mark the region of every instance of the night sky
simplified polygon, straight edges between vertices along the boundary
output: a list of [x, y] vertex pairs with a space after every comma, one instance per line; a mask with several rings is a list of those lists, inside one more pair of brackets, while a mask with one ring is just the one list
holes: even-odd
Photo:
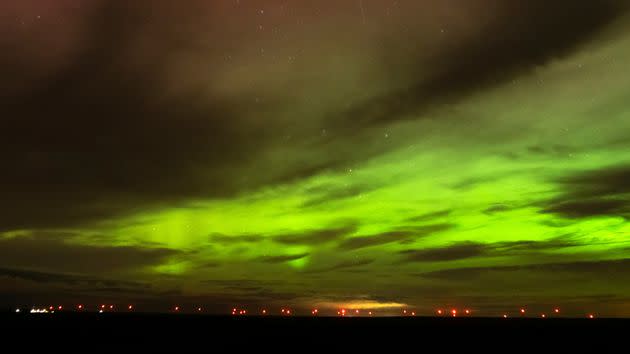
[[575, 316], [590, 311], [613, 316], [630, 316], [630, 15], [627, 1], [500, 0], [243, 0], [181, 1], [24, 0], [0, 2], [0, 304], [133, 303], [154, 310], [201, 304], [211, 312], [226, 312], [234, 306], [334, 310], [341, 307], [374, 310], [381, 314], [397, 313], [406, 307], [430, 314], [436, 307], [470, 307], [479, 313], [494, 314], [524, 306], [543, 309], [558, 305]]

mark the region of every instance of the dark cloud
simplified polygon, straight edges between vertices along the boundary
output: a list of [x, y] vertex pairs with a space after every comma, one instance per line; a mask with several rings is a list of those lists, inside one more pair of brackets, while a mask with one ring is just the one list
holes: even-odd
[[[600, 2], [577, 2], [570, 0], [562, 0], [551, 3], [544, 0], [518, 0], [499, 5], [497, 11], [503, 14], [490, 22], [482, 31], [468, 40], [453, 43], [442, 52], [436, 55], [433, 68], [433, 75], [425, 78], [397, 92], [390, 93], [343, 113], [345, 116], [364, 117], [356, 123], [381, 123], [393, 120], [418, 116], [418, 113], [441, 104], [446, 104], [473, 92], [479, 91], [526, 73], [550, 61], [568, 54], [622, 14], [628, 5], [616, 0], [607, 0]], [[471, 11], [491, 5], [490, 1], [475, 1], [468, 4]]]
[[351, 250], [369, 247], [386, 244], [394, 242], [398, 242], [406, 240], [413, 236], [413, 233], [405, 231], [394, 231], [364, 236], [353, 237], [346, 239], [339, 244], [339, 247], [344, 250]]
[[588, 261], [561, 263], [554, 263], [502, 266], [480, 267], [475, 267], [448, 269], [429, 272], [420, 274], [424, 277], [440, 279], [453, 280], [471, 279], [483, 275], [493, 273], [509, 273], [523, 271], [532, 272], [549, 275], [557, 273], [577, 274], [586, 275], [590, 277], [598, 277], [618, 279], [622, 279], [630, 278], [630, 259], [618, 259], [616, 260]]
[[357, 270], [354, 268], [359, 268], [366, 265], [372, 264], [376, 260], [372, 259], [354, 259], [352, 260], [348, 260], [340, 262], [328, 267], [316, 268], [305, 271], [307, 273], [324, 273], [334, 271], [353, 270], [351, 271]]
[[260, 262], [267, 263], [275, 264], [276, 263], [283, 263], [300, 259], [304, 258], [310, 255], [308, 254], [310, 253], [300, 253], [302, 254], [286, 255], [264, 256], [257, 258], [256, 260]]
[[56, 273], [30, 270], [26, 269], [0, 268], [0, 277], [19, 279], [40, 283], [55, 283], [65, 285], [82, 285], [94, 290], [115, 288], [120, 289], [127, 289], [127, 291], [141, 292], [150, 288], [150, 285], [144, 283], [138, 282], [115, 280], [82, 275], [62, 273]]
[[355, 232], [359, 226], [355, 224], [345, 226], [306, 232], [299, 234], [292, 234], [278, 235], [273, 237], [273, 241], [283, 244], [292, 245], [304, 244], [307, 245], [317, 245], [341, 239], [346, 236]]
[[433, 262], [459, 260], [476, 257], [484, 254], [487, 250], [486, 245], [472, 242], [462, 242], [447, 247], [418, 250], [409, 250], [401, 251], [401, 254], [405, 255], [407, 261], [420, 262]]
[[227, 235], [215, 233], [209, 236], [210, 243], [228, 244], [249, 243], [255, 243], [263, 241], [265, 238], [264, 236], [252, 234], [240, 235]]
[[505, 204], [496, 204], [487, 208], [483, 211], [485, 214], [492, 215], [496, 213], [504, 212], [509, 211], [513, 209], [514, 208], [510, 206]]
[[344, 250], [353, 250], [396, 242], [404, 243], [419, 238], [425, 237], [432, 234], [450, 229], [454, 227], [454, 224], [438, 224], [418, 226], [403, 230], [386, 232], [378, 234], [352, 237], [346, 239], [339, 243], [339, 247]]
[[359, 196], [363, 193], [366, 193], [374, 188], [364, 186], [329, 186], [314, 188], [305, 192], [310, 195], [309, 199], [302, 204], [303, 208], [315, 207], [342, 200]]
[[[573, 50], [624, 12], [625, 3], [609, 0], [594, 2], [523, 0], [500, 4], [487, 0], [478, 0], [465, 4], [471, 13], [484, 14], [491, 8], [493, 15], [481, 21], [478, 34], [448, 36], [428, 56], [422, 45], [412, 46], [423, 50], [406, 50], [409, 42], [422, 43], [422, 39], [407, 33], [391, 45], [376, 51], [376, 66], [395, 68], [398, 76], [409, 78], [403, 88], [397, 88], [348, 106], [332, 105], [321, 110], [323, 118], [313, 118], [303, 129], [284, 117], [295, 102], [294, 93], [262, 92], [254, 86], [231, 93], [216, 92], [210, 83], [223, 74], [226, 56], [246, 50], [249, 43], [259, 43], [259, 38], [225, 25], [232, 18], [250, 22], [246, 11], [227, 15], [231, 11], [244, 11], [219, 4], [193, 2], [180, 8], [166, 2], [138, 3], [92, 1], [79, 16], [83, 16], [79, 33], [54, 68], [45, 65], [52, 53], [36, 58], [39, 43], [35, 40], [3, 41], [0, 77], [13, 84], [0, 92], [3, 115], [0, 156], [4, 164], [0, 187], [4, 207], [0, 215], [0, 230], [79, 225], [198, 198], [227, 198], [270, 185], [289, 182], [343, 167], [389, 148], [366, 146], [361, 153], [346, 147], [358, 142], [353, 138], [375, 124], [406, 118], [512, 78]], [[305, 206], [318, 206], [332, 199], [350, 198], [362, 192], [361, 188], [338, 189], [307, 200]], [[410, 13], [424, 13], [432, 4], [412, 2], [399, 4]], [[322, 125], [335, 132], [333, 145], [331, 136], [314, 138], [311, 133]], [[183, 60], [191, 59], [195, 75], [180, 75]], [[280, 148], [296, 152], [294, 157], [283, 158], [280, 165], [274, 155]], [[259, 174], [263, 165], [276, 167]], [[44, 70], [36, 79], [27, 74]], [[241, 4], [248, 9], [254, 10], [256, 5]], [[446, 33], [456, 32], [447, 26]]]
[[442, 210], [423, 214], [407, 219], [407, 221], [412, 222], [420, 222], [433, 221], [433, 220], [449, 216], [451, 214], [452, 210], [448, 209], [446, 210]]
[[574, 240], [574, 235], [569, 234], [556, 237], [542, 241], [513, 241], [489, 243], [480, 243], [467, 241], [456, 243], [443, 247], [423, 249], [405, 250], [399, 252], [404, 255], [406, 262], [433, 262], [458, 260], [481, 257], [512, 256], [522, 254], [535, 253], [548, 250], [555, 250], [568, 247], [580, 246], [582, 244]]
[[630, 165], [621, 165], [590, 171], [577, 173], [560, 179], [556, 181], [562, 189], [562, 194], [545, 202], [542, 212], [556, 214], [571, 219], [587, 218], [597, 216], [618, 216], [630, 219]]
[[40, 238], [35, 235], [31, 237], [17, 237], [0, 239], [0, 266], [34, 269], [60, 272], [83, 273], [103, 273], [132, 270], [137, 271], [147, 266], [160, 265], [171, 257], [180, 256], [182, 252], [164, 248], [150, 248], [131, 246], [95, 246], [66, 242], [62, 238], [44, 237]]

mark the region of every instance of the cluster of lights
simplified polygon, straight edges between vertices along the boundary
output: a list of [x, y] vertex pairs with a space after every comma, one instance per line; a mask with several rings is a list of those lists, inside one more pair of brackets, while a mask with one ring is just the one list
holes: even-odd
[[[458, 315], [458, 310], [456, 309], [451, 309], [450, 312], [449, 312], [452, 317], [457, 317]], [[440, 309], [439, 308], [436, 312], [438, 316], [441, 316], [445, 314], [446, 313], [444, 310]], [[472, 314], [472, 311], [469, 309], [464, 309], [463, 312], [467, 316]]]
[[246, 315], [247, 313], [248, 312], [244, 309], [233, 308], [231, 314], [234, 315]]
[[[471, 309], [464, 309], [460, 312], [454, 308], [450, 310], [436, 309], [437, 316], [449, 315], [455, 317], [462, 313], [468, 316], [472, 314]], [[63, 310], [63, 305], [52, 306], [45, 308], [32, 308], [29, 313], [52, 313]], [[350, 310], [344, 308], [337, 310], [337, 315], [343, 317], [349, 314], [360, 316], [362, 312], [358, 309]], [[101, 304], [98, 308], [98, 313], [102, 313], [107, 310], [114, 311], [114, 304]], [[247, 315], [247, 310], [237, 308], [233, 308], [231, 314], [234, 315]], [[404, 316], [416, 316], [416, 312], [404, 308], [402, 312]], [[281, 308], [281, 315], [288, 316], [292, 314], [290, 309], [286, 308]], [[77, 311], [83, 311], [87, 308], [83, 304], [79, 304], [75, 306]], [[525, 316], [527, 311], [524, 306], [517, 311], [521, 316]], [[560, 314], [560, 309], [556, 307], [552, 309], [552, 315], [556, 315]], [[319, 315], [319, 309], [315, 308], [311, 310], [311, 315], [315, 316]], [[173, 312], [180, 312], [181, 306], [173, 306]], [[596, 315], [589, 313], [585, 316], [589, 319], [594, 319]], [[540, 313], [539, 318], [548, 318], [548, 313]], [[128, 311], [134, 311], [134, 306], [130, 304], [126, 307]], [[269, 313], [267, 309], [262, 309], [260, 313], [265, 316]], [[203, 307], [195, 307], [197, 312], [203, 312]], [[509, 313], [505, 313], [500, 317], [505, 318], [509, 317]], [[369, 316], [373, 315], [372, 311], [363, 312]], [[17, 308], [14, 312], [20, 313], [21, 309]]]
[[[49, 310], [45, 308], [34, 308], [30, 310], [30, 313], [49, 313]], [[16, 312], [20, 312], [18, 308], [16, 311]]]

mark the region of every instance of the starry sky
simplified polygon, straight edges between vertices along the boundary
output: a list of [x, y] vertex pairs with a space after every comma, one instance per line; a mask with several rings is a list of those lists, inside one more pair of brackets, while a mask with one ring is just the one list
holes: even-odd
[[337, 309], [341, 307], [376, 310], [385, 315], [410, 307], [429, 314], [438, 306], [468, 307], [489, 315], [520, 306], [542, 309], [559, 305], [575, 316], [591, 310], [610, 316], [630, 316], [630, 80], [630, 16], [627, 1], [467, 0], [247, 0], [185, 1], [23, 0], [0, 2], [0, 158], [0, 302], [27, 304], [55, 302], [132, 302], [151, 310], [202, 303], [209, 311], [223, 312], [235, 306]]

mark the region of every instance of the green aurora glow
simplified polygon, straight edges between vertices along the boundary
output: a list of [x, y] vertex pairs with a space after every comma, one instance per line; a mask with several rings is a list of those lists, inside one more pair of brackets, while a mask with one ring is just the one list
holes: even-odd
[[[5, 92], [13, 116], [2, 135], [5, 158], [2, 193], [7, 196], [0, 225], [0, 292], [8, 294], [2, 301], [65, 299], [129, 301], [167, 307], [174, 303], [201, 303], [217, 312], [234, 305], [266, 306], [382, 308], [381, 313], [396, 313], [406, 305], [429, 313], [437, 306], [467, 306], [490, 315], [524, 305], [543, 309], [560, 304], [574, 315], [591, 308], [608, 315], [630, 315], [630, 104], [630, 68], [630, 23], [621, 8], [577, 38], [550, 38], [552, 49], [556, 39], [572, 41], [571, 46], [529, 62], [518, 60], [518, 68], [501, 77], [492, 70], [480, 77], [465, 78], [451, 88], [426, 84], [434, 95], [410, 100], [407, 91], [421, 86], [435, 73], [466, 65], [483, 72], [479, 62], [436, 65], [433, 58], [458, 52], [428, 35], [434, 23], [412, 21], [392, 4], [395, 20], [380, 17], [386, 5], [366, 2], [374, 17], [363, 29], [360, 17], [353, 20], [351, 34], [329, 37], [326, 23], [347, 23], [353, 11], [350, 5], [332, 11], [336, 16], [310, 18], [311, 27], [295, 34], [285, 28], [273, 0], [263, 7], [277, 30], [290, 33], [283, 38], [236, 34], [234, 27], [211, 27], [216, 36], [242, 37], [216, 44], [191, 43], [166, 59], [167, 70], [145, 87], [123, 79], [127, 92], [108, 99], [118, 101], [85, 125], [61, 118], [69, 111], [63, 97], [55, 97], [33, 109], [23, 108], [40, 99], [31, 88]], [[475, 45], [463, 32], [473, 33], [479, 22], [455, 10], [441, 9], [453, 14], [445, 42]], [[419, 31], [387, 46], [369, 45], [403, 30], [407, 24]], [[117, 86], [98, 74], [94, 81], [108, 90], [89, 87], [87, 96], [101, 97]], [[255, 4], [247, 13], [227, 24], [258, 23]], [[52, 128], [60, 141], [23, 130], [29, 127], [43, 133]], [[145, 53], [169, 47], [146, 40]], [[126, 63], [121, 75], [156, 68], [141, 69]], [[27, 86], [46, 80], [46, 75], [34, 73]], [[404, 43], [420, 38], [418, 49], [405, 49]], [[127, 108], [148, 98], [152, 104], [138, 109]], [[68, 70], [59, 66], [41, 68], [42, 73]], [[496, 8], [496, 19], [515, 15]], [[233, 65], [226, 62], [225, 48], [231, 48]], [[140, 90], [143, 94], [128, 100], [123, 95]], [[241, 12], [210, 6], [213, 17], [218, 11]], [[195, 17], [192, 28], [207, 22]], [[206, 111], [221, 118], [205, 120]], [[136, 114], [145, 116], [135, 122], [127, 118]], [[134, 61], [132, 54], [124, 54], [122, 61]], [[588, 18], [565, 19], [587, 24]], [[308, 11], [296, 3], [294, 12]], [[387, 20], [397, 24], [385, 31]], [[44, 114], [57, 123], [44, 123]], [[206, 68], [204, 59], [218, 68]], [[474, 1], [488, 8], [489, 1]], [[76, 117], [87, 111], [77, 107]], [[79, 91], [69, 88], [68, 98]]]

